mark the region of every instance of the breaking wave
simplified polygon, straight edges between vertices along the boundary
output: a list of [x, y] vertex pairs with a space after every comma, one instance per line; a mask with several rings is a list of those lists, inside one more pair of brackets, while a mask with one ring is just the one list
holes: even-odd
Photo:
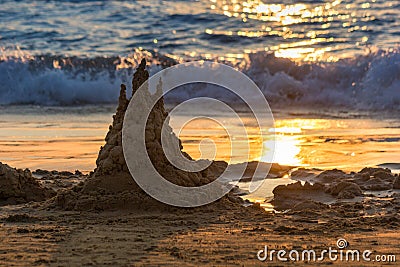
[[[247, 54], [241, 63], [223, 62], [239, 69], [249, 76], [260, 88], [273, 108], [300, 107], [309, 109], [332, 108], [340, 108], [346, 110], [391, 110], [400, 111], [400, 49], [393, 49], [389, 51], [377, 51], [361, 56], [329, 63], [304, 63], [300, 64], [285, 58], [279, 58], [265, 52]], [[175, 65], [183, 60], [149, 51], [138, 51], [127, 57], [105, 57], [87, 58], [52, 56], [30, 56], [24, 55], [4, 56], [0, 57], [0, 105], [16, 105], [28, 104], [50, 106], [67, 106], [87, 104], [93, 104], [116, 103], [118, 96], [120, 83], [130, 84], [131, 76], [139, 60], [143, 57], [149, 58], [149, 67], [151, 75], [167, 66]], [[229, 103], [235, 103], [235, 97], [218, 93], [210, 86], [193, 86], [187, 88], [187, 92], [177, 92], [168, 96], [169, 101], [180, 102], [188, 96], [206, 95], [210, 97], [222, 98]]]

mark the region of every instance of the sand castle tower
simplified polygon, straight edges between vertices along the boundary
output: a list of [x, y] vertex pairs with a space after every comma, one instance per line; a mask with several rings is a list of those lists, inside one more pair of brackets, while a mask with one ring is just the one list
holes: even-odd
[[[193, 172], [189, 173], [178, 169], [169, 164], [168, 160], [164, 154], [161, 142], [161, 137], [163, 124], [167, 120], [168, 114], [165, 109], [163, 97], [162, 96], [151, 111], [146, 127], [146, 146], [149, 156], [158, 172], [165, 178], [176, 184], [184, 186], [197, 186], [208, 183], [217, 178], [210, 172], [207, 169], [201, 172]], [[94, 176], [106, 176], [121, 173], [129, 173], [124, 158], [122, 144], [122, 129], [124, 117], [129, 101], [126, 97], [126, 89], [125, 85], [121, 85], [118, 108], [116, 113], [113, 117], [113, 123], [110, 127], [105, 139], [106, 143], [104, 147], [101, 147], [98, 158], [96, 162], [97, 167], [94, 172]], [[132, 82], [132, 95], [135, 94], [139, 87], [149, 78], [149, 74], [146, 69], [146, 62], [143, 58], [135, 73]], [[169, 143], [178, 144], [180, 150], [184, 149], [181, 142], [176, 136], [170, 126], [166, 124], [168, 135], [170, 139]], [[187, 153], [180, 151], [188, 159], [193, 160]], [[158, 91], [162, 90], [159, 83]]]
[[[120, 91], [119, 101], [116, 113], [113, 117], [113, 121], [105, 138], [106, 144], [101, 147], [96, 163], [97, 167], [90, 175], [87, 180], [68, 192], [60, 193], [57, 198], [57, 205], [67, 209], [100, 209], [115, 208], [121, 205], [128, 206], [138, 204], [142, 205], [144, 200], [149, 200], [150, 197], [145, 194], [135, 183], [130, 174], [124, 158], [122, 143], [122, 131], [124, 116], [129, 103], [126, 94], [126, 86], [122, 84]], [[168, 114], [165, 109], [163, 97], [161, 98], [154, 107], [149, 116], [146, 126], [146, 147], [150, 158], [156, 170], [166, 179], [175, 184], [183, 186], [198, 186], [206, 184], [216, 179], [225, 169], [227, 165], [225, 162], [214, 162], [205, 170], [198, 172], [188, 172], [180, 170], [173, 166], [164, 155], [161, 143], [161, 131], [164, 123], [167, 119]], [[134, 94], [143, 83], [149, 78], [149, 74], [146, 69], [146, 61], [143, 59], [137, 68], [132, 81], [132, 93]], [[167, 130], [171, 139], [170, 141], [178, 144], [180, 150], [183, 149], [181, 142], [173, 132], [170, 126]], [[185, 157], [191, 160], [190, 156], [184, 152], [180, 151]]]

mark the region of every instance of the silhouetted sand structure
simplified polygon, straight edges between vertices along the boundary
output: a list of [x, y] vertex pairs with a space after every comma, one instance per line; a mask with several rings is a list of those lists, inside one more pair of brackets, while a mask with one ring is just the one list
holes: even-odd
[[31, 172], [27, 169], [23, 170], [14, 168], [0, 162], [0, 205], [8, 205], [19, 204], [28, 202], [33, 201], [42, 201], [46, 199], [55, 195], [55, 191], [44, 187], [33, 177]]
[[[106, 144], [100, 150], [96, 163], [97, 167], [84, 182], [70, 190], [59, 193], [56, 199], [57, 206], [69, 210], [103, 210], [127, 208], [138, 209], [146, 209], [157, 206], [163, 205], [150, 197], [139, 188], [131, 176], [124, 158], [122, 143], [122, 130], [124, 117], [130, 100], [126, 95], [126, 86], [122, 83], [120, 91], [119, 101], [116, 113], [113, 117], [113, 121], [105, 138]], [[163, 151], [161, 141], [162, 127], [167, 118], [168, 114], [165, 109], [162, 96], [152, 110], [147, 121], [145, 141], [148, 154], [155, 168], [164, 178], [177, 185], [189, 187], [204, 185], [213, 181], [225, 170], [227, 162], [214, 162], [207, 168], [199, 172], [189, 172], [178, 169], [169, 162]], [[150, 76], [146, 69], [146, 61], [143, 59], [134, 74], [132, 82], [132, 96], [140, 87]], [[167, 130], [169, 142], [179, 145], [179, 150], [183, 149], [181, 142], [173, 132], [171, 127], [167, 125]], [[236, 203], [242, 200], [236, 197], [230, 196], [228, 198]], [[187, 153], [180, 151], [187, 159], [193, 160]]]

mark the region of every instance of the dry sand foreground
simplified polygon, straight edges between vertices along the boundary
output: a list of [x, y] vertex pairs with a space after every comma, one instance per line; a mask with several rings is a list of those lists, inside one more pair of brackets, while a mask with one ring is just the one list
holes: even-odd
[[[111, 213], [40, 211], [30, 205], [11, 208], [5, 207], [1, 209], [0, 248], [0, 266], [29, 266], [33, 265], [52, 266], [75, 266], [88, 265], [101, 266], [106, 265], [119, 266], [260, 266], [268, 263], [258, 261], [256, 253], [266, 245], [272, 249], [286, 248], [299, 250], [312, 248], [319, 251], [329, 247], [336, 247], [336, 240], [341, 236], [350, 243], [350, 249], [372, 250], [374, 254], [400, 254], [400, 239], [398, 223], [373, 220], [362, 222], [350, 212], [344, 213], [342, 217], [333, 217], [332, 212], [309, 212], [297, 214], [267, 214], [255, 208], [243, 208], [236, 205], [229, 210], [206, 209], [172, 213], [162, 212], [115, 212]], [[354, 266], [367, 265], [380, 267], [381, 263], [351, 262], [345, 265]], [[343, 266], [343, 262], [324, 261], [322, 265], [333, 265]], [[285, 264], [275, 260], [272, 265], [284, 266]], [[326, 223], [319, 223], [313, 218], [320, 218]], [[310, 262], [311, 265], [321, 265], [321, 262]], [[298, 262], [300, 266], [306, 262]]]
[[[267, 246], [269, 250], [315, 250], [317, 254], [330, 247], [336, 250], [338, 238], [346, 238], [350, 250], [371, 250], [370, 262], [355, 262], [330, 261], [326, 256], [324, 261], [298, 261], [297, 264], [353, 266], [368, 265], [379, 266], [383, 263], [374, 261], [376, 255], [400, 257], [400, 193], [400, 177], [385, 169], [366, 168], [358, 173], [345, 173], [337, 170], [327, 171], [311, 177], [309, 170], [299, 170], [291, 176], [313, 183], [299, 183], [275, 188], [273, 206], [282, 212], [268, 213], [255, 204], [250, 205], [237, 196], [231, 193], [214, 203], [200, 208], [174, 208], [158, 202], [148, 196], [135, 184], [128, 171], [122, 151], [122, 125], [125, 112], [129, 101], [126, 97], [126, 87], [122, 85], [117, 112], [107, 134], [105, 147], [101, 147], [97, 162], [97, 168], [90, 174], [38, 170], [32, 173], [28, 170], [18, 170], [0, 163], [0, 266], [9, 266], [176, 266], [259, 266], [266, 265], [283, 266], [294, 262], [284, 263], [276, 259], [260, 262], [256, 254]], [[146, 145], [149, 156], [157, 170], [167, 179], [182, 186], [199, 186], [214, 180], [227, 165], [223, 162], [215, 162], [208, 168], [199, 172], [189, 173], [172, 167], [161, 151], [161, 126], [167, 115], [162, 101], [159, 101], [150, 115], [146, 130]], [[145, 68], [146, 62], [141, 62], [132, 82], [133, 93], [149, 76]], [[171, 140], [179, 144], [179, 139], [170, 133]], [[370, 192], [385, 192], [388, 196], [375, 195]], [[387, 264], [396, 265], [396, 261]]]

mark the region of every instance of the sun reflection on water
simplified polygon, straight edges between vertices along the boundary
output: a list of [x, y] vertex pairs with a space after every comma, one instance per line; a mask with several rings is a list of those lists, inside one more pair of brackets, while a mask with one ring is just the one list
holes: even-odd
[[[328, 129], [332, 127], [334, 122], [326, 119], [283, 119], [275, 121], [275, 128], [269, 131], [275, 133], [275, 140], [270, 139], [263, 142], [264, 146], [263, 154], [257, 159], [261, 161], [268, 161], [268, 153], [274, 152], [273, 162], [285, 165], [300, 166], [308, 166], [310, 154], [309, 150], [304, 148], [306, 140], [304, 139], [305, 131], [316, 131], [324, 129]], [[337, 123], [333, 127], [341, 127]]]
[[[253, 161], [275, 162], [283, 165], [300, 166], [308, 166], [314, 162], [313, 155], [315, 146], [319, 139], [318, 135], [320, 131], [325, 131], [332, 128], [338, 129], [347, 127], [336, 120], [320, 119], [293, 118], [291, 119], [279, 119], [275, 121], [275, 128], [267, 129], [265, 135], [261, 137], [258, 126], [246, 126], [247, 136], [235, 136], [235, 140], [241, 140], [243, 148], [239, 147], [236, 153], [246, 153], [248, 160]], [[232, 154], [231, 143], [227, 134], [220, 126], [214, 125], [205, 119], [197, 119], [196, 121], [186, 125], [178, 135], [183, 140], [184, 150], [196, 159], [203, 158], [199, 148], [202, 139], [214, 140], [216, 152], [214, 160], [223, 160], [232, 163], [238, 163], [243, 161], [243, 155]], [[175, 119], [171, 120], [173, 126], [175, 123]], [[223, 120], [229, 123], [229, 119]], [[204, 146], [206, 153], [208, 148]], [[315, 133], [314, 137], [311, 133]]]
[[264, 149], [264, 155], [260, 157], [259, 161], [268, 161], [266, 157], [266, 153], [270, 153], [270, 152], [274, 147], [274, 153], [273, 162], [278, 163], [284, 165], [290, 165], [297, 166], [302, 165], [301, 159], [299, 157], [301, 150], [301, 140], [296, 137], [284, 135], [280, 135], [276, 137], [274, 142], [270, 140], [264, 142], [265, 151]]
[[[265, 51], [273, 51], [277, 57], [291, 58], [295, 60], [308, 61], [336, 61], [340, 58], [333, 56], [330, 52], [336, 50], [347, 41], [332, 34], [333, 27], [336, 31], [342, 20], [342, 26], [347, 32], [356, 31], [364, 32], [368, 30], [367, 26], [360, 26], [356, 24], [361, 20], [367, 21], [376, 19], [367, 13], [363, 17], [358, 19], [353, 16], [356, 16], [348, 11], [342, 0], [338, 0], [326, 2], [292, 3], [266, 3], [260, 0], [249, 0], [245, 1], [231, 0], [210, 0], [211, 4], [209, 9], [220, 13], [230, 18], [238, 18], [242, 20], [243, 24], [243, 29], [230, 31], [214, 29], [206, 29], [206, 34], [213, 34], [235, 36], [242, 36], [250, 38], [257, 38], [269, 36], [273, 37], [276, 36], [281, 37], [286, 40], [277, 45], [263, 47]], [[361, 36], [357, 42], [357, 46], [365, 45], [369, 39], [367, 36]], [[251, 21], [265, 22], [259, 26], [244, 26]], [[315, 25], [311, 30], [304, 30], [309, 27], [301, 27], [302, 24]], [[371, 5], [367, 3], [361, 6], [362, 9], [370, 9]]]
[[[276, 119], [273, 128], [263, 130], [264, 135], [260, 136], [258, 127], [254, 124], [247, 123], [245, 117], [247, 136], [234, 135], [234, 139], [239, 142], [239, 147], [232, 153], [230, 137], [220, 126], [212, 124], [208, 121], [197, 120], [193, 123], [187, 124], [179, 136], [183, 140], [184, 151], [190, 154], [195, 159], [206, 158], [211, 159], [207, 155], [215, 155], [214, 160], [223, 160], [232, 164], [243, 162], [244, 156], [250, 161], [274, 162], [283, 165], [304, 167], [329, 168], [353, 169], [376, 164], [379, 157], [383, 162], [390, 162], [394, 158], [398, 157], [398, 150], [394, 148], [393, 140], [399, 137], [398, 131], [391, 128], [385, 128], [385, 123], [359, 119], [334, 119], [328, 118], [324, 119], [312, 118], [288, 118]], [[207, 143], [203, 144], [204, 154], [199, 151], [199, 146], [204, 139], [213, 140], [215, 147]], [[391, 151], [384, 160], [380, 151]], [[216, 150], [216, 154], [209, 153], [208, 148]], [[224, 122], [230, 123], [229, 118], [225, 118]], [[382, 136], [386, 136], [381, 140]]]

